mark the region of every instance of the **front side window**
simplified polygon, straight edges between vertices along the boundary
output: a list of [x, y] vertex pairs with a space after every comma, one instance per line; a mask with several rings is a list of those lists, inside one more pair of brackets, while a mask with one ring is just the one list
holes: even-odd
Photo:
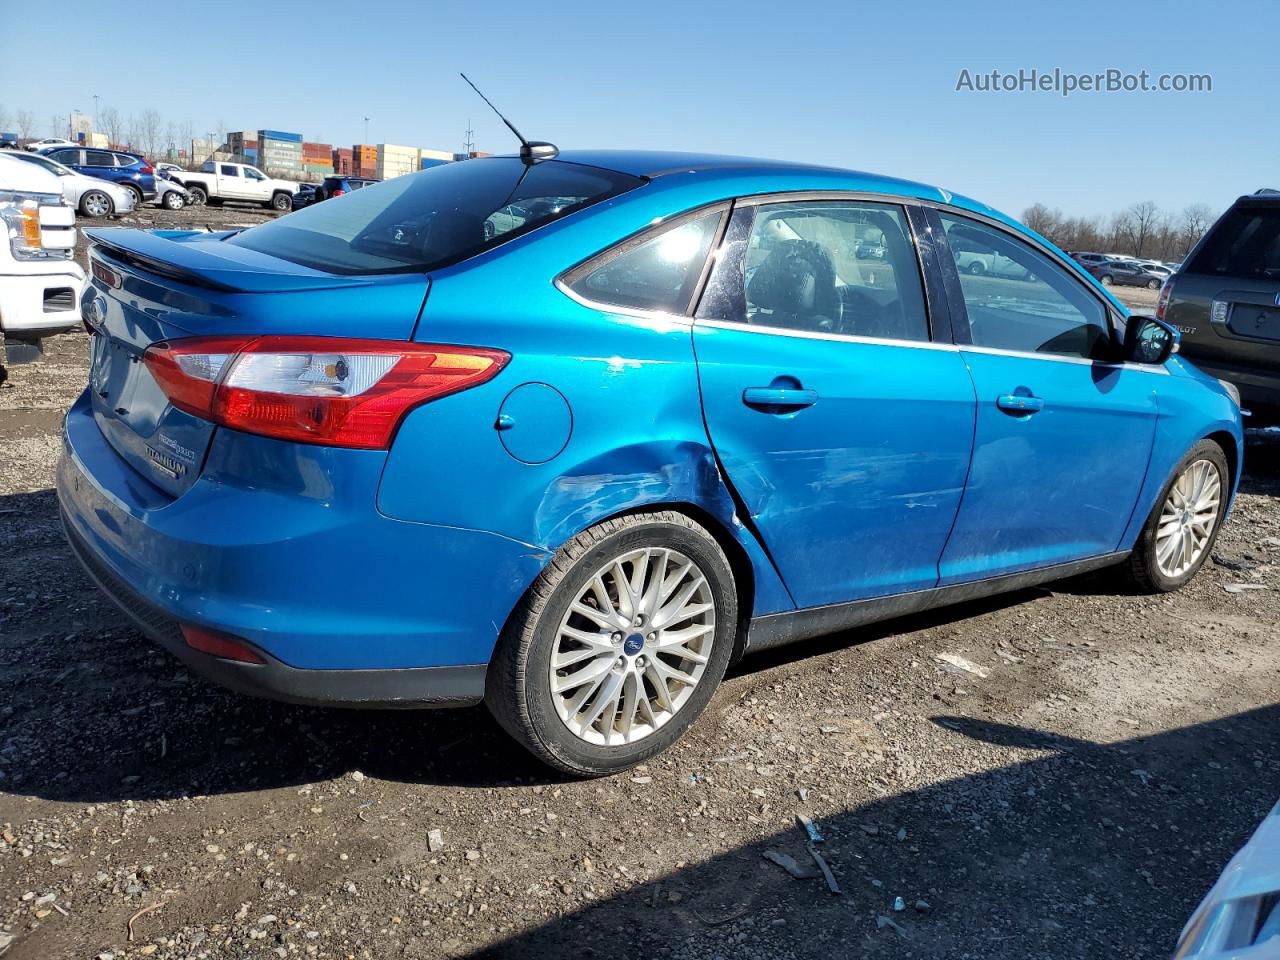
[[256, 181], [261, 181], [265, 179], [264, 175], [255, 169], [247, 167], [243, 169], [245, 178]]
[[686, 311], [722, 218], [723, 210], [716, 211], [689, 219], [684, 219], [656, 232], [649, 232], [595, 258], [566, 275], [564, 283], [578, 295], [593, 302], [647, 311], [682, 314]]
[[1041, 353], [1093, 359], [1104, 359], [1109, 345], [1106, 307], [1078, 281], [1048, 257], [1001, 229], [943, 212], [941, 218], [951, 252], [956, 262], [973, 345], [1029, 353]]
[[378, 183], [344, 198], [343, 203], [310, 205], [287, 216], [243, 231], [225, 241], [317, 269], [342, 274], [377, 273], [433, 269], [473, 257], [505, 241], [644, 183], [641, 179], [618, 172], [564, 161], [541, 162], [530, 167], [517, 158], [495, 157], [460, 163], [450, 163]]
[[699, 311], [699, 317], [786, 329], [882, 339], [928, 341], [929, 328], [919, 267], [903, 209], [893, 205], [852, 201], [809, 201], [739, 207]]

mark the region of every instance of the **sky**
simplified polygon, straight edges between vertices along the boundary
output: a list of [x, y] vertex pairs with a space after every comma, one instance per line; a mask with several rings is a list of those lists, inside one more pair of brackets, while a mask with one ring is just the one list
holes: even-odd
[[[1280, 184], [1280, 129], [1274, 109], [1278, 84], [1271, 38], [1280, 26], [1280, 4], [1270, 0], [1122, 3], [1115, 0], [914, 2], [899, 0], [739, 0], [733, 4], [659, 0], [638, 4], [598, 2], [439, 3], [386, 0], [367, 7], [344, 0], [310, 0], [305, 5], [233, 4], [234, 21], [221, 33], [217, 3], [176, 31], [159, 21], [179, 15], [173, 6], [155, 6], [150, 28], [135, 23], [113, 41], [75, 44], [73, 53], [34, 71], [24, 56], [0, 59], [0, 113], [34, 112], [37, 133], [48, 136], [52, 116], [113, 106], [126, 116], [150, 109], [197, 132], [268, 128], [299, 132], [310, 140], [346, 145], [367, 140], [459, 151], [470, 123], [477, 150], [510, 151], [516, 141], [457, 75], [463, 69], [529, 138], [550, 140], [563, 148], [644, 148], [737, 154], [814, 162], [916, 179], [979, 199], [1016, 216], [1036, 201], [1069, 215], [1106, 215], [1147, 199], [1174, 213], [1195, 202], [1221, 211], [1239, 194]], [[1130, 74], [1208, 74], [1211, 92], [985, 92], [955, 89], [963, 76], [1030, 71], [1090, 74], [1111, 69]], [[107, 14], [99, 0], [61, 0], [57, 5], [0, 0], [8, 50], [36, 50], [77, 22], [100, 22]]]

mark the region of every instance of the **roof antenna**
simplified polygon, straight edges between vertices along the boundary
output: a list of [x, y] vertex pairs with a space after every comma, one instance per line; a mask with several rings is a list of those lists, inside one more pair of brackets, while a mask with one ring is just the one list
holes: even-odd
[[543, 160], [554, 159], [559, 153], [559, 149], [553, 144], [547, 142], [527, 140], [518, 130], [475, 85], [465, 74], [460, 72], [460, 75], [513, 133], [521, 143], [520, 156], [523, 162], [530, 164]]

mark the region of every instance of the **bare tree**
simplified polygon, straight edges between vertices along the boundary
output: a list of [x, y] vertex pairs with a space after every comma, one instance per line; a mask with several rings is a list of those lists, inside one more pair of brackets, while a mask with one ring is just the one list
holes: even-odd
[[30, 110], [23, 109], [18, 111], [16, 115], [16, 120], [19, 136], [23, 140], [30, 138], [35, 126], [34, 112]]
[[1189, 205], [1182, 211], [1178, 233], [1179, 244], [1181, 249], [1177, 252], [1185, 256], [1205, 232], [1213, 221], [1214, 216], [1210, 207], [1203, 203]]
[[6, 109], [3, 104], [0, 104], [0, 130], [8, 126], [8, 114]]
[[69, 131], [69, 121], [56, 113], [51, 116], [51, 120], [49, 129], [51, 137], [65, 137]]
[[1058, 239], [1054, 235], [1062, 220], [1061, 211], [1049, 209], [1045, 204], [1037, 203], [1023, 211], [1022, 220], [1029, 228], [1056, 243]]
[[117, 109], [111, 106], [107, 106], [101, 110], [99, 122], [101, 126], [101, 132], [105, 134], [111, 147], [121, 146], [124, 135], [124, 124], [121, 115]]
[[150, 157], [154, 156], [160, 146], [162, 119], [159, 113], [153, 108], [148, 108], [137, 118], [134, 128], [137, 145], [146, 156]]
[[1160, 210], [1155, 202], [1149, 200], [1134, 204], [1126, 211], [1130, 222], [1129, 235], [1134, 257], [1143, 258], [1153, 233], [1157, 230], [1161, 216]]

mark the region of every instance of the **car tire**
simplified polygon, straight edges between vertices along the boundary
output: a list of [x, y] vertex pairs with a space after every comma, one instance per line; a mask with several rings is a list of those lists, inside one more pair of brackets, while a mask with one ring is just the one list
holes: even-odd
[[1147, 288], [1153, 290], [1161, 288], [1161, 282], [1155, 279], [1153, 279], [1147, 282]]
[[972, 261], [966, 269], [969, 274], [976, 276], [980, 276], [986, 273], [986, 267], [979, 261]]
[[206, 191], [203, 187], [196, 185], [188, 185], [187, 190], [191, 197], [191, 204], [196, 206], [205, 205], [208, 201], [208, 195]]
[[108, 194], [100, 190], [88, 190], [80, 197], [79, 208], [82, 215], [93, 218], [103, 218], [111, 215], [115, 212], [114, 204]]
[[[738, 629], [738, 601], [733, 571], [721, 547], [708, 531], [683, 513], [666, 511], [621, 517], [598, 524], [566, 542], [528, 590], [502, 632], [486, 675], [486, 702], [496, 719], [518, 742], [545, 763], [574, 776], [602, 776], [626, 770], [668, 748], [705, 709], [730, 662]], [[621, 584], [639, 582], [639, 590], [623, 599], [617, 571], [622, 570]], [[670, 679], [676, 666], [693, 684]], [[583, 672], [592, 678], [575, 685]], [[553, 672], [553, 656], [562, 666]], [[655, 631], [645, 629], [663, 620]]]
[[1101, 284], [1105, 286], [1111, 286], [1113, 283], [1113, 277], [1108, 274], [1103, 274], [1099, 279]]
[[271, 200], [270, 206], [278, 212], [286, 212], [290, 210], [292, 206], [292, 199], [290, 195], [282, 193], [276, 193]]
[[[1164, 487], [1140, 534], [1127, 566], [1127, 575], [1133, 586], [1144, 592], [1161, 593], [1177, 590], [1189, 582], [1211, 554], [1222, 524], [1230, 494], [1230, 471], [1224, 450], [1212, 440], [1202, 440], [1183, 458]], [[1188, 515], [1201, 517], [1201, 524], [1209, 523], [1204, 539], [1198, 539], [1197, 524], [1184, 522]], [[1190, 542], [1191, 547], [1178, 556], [1178, 545]], [[1175, 553], [1165, 559], [1171, 544]], [[1204, 488], [1199, 486], [1201, 476], [1206, 477]], [[1211, 510], [1208, 505], [1211, 497], [1216, 497]]]
[[161, 203], [165, 209], [173, 211], [180, 210], [185, 206], [186, 202], [182, 194], [174, 189], [166, 192]]
[[126, 184], [125, 188], [129, 190], [134, 196], [134, 210], [140, 210], [144, 202], [144, 196], [141, 190], [135, 186]]

